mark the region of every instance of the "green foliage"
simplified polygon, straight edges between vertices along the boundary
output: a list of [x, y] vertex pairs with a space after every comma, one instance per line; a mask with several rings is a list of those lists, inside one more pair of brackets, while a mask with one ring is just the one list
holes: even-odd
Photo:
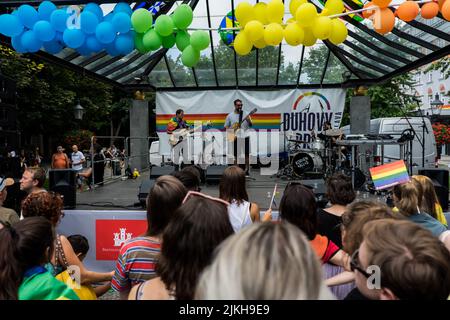
[[91, 144], [91, 137], [95, 134], [91, 131], [87, 130], [74, 130], [67, 132], [64, 136], [64, 142], [67, 147], [71, 147], [73, 145], [77, 145], [79, 150], [81, 151], [85, 151], [90, 150]]
[[448, 56], [436, 61], [429, 65], [425, 72], [434, 71], [432, 70], [437, 70], [443, 73], [444, 77], [444, 79], [448, 79], [450, 76], [450, 56]]

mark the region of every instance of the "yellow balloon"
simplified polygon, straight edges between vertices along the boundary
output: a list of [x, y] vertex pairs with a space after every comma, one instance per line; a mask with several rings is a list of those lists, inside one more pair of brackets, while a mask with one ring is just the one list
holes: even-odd
[[294, 17], [296, 14], [296, 12], [299, 6], [305, 3], [307, 3], [307, 0], [291, 0], [289, 7], [290, 12]]
[[292, 23], [296, 23], [296, 22], [295, 18], [292, 17], [288, 19], [286, 23], [288, 24]]
[[264, 25], [267, 25], [269, 22], [267, 18], [267, 4], [262, 2], [255, 4], [254, 9], [255, 19], [259, 21]]
[[275, 23], [271, 23], [265, 27], [264, 34], [264, 40], [268, 46], [269, 45], [276, 46], [280, 44], [283, 38], [283, 27], [279, 24]]
[[244, 31], [248, 39], [253, 42], [262, 38], [263, 38], [264, 34], [264, 27], [262, 23], [256, 20], [252, 20], [245, 25]]
[[301, 44], [303, 40], [304, 36], [304, 32], [302, 28], [296, 23], [289, 23], [284, 30], [284, 38], [289, 45], [293, 46], [297, 46]]
[[255, 14], [253, 6], [250, 3], [246, 2], [241, 2], [235, 9], [235, 16], [237, 20], [242, 28], [245, 27], [246, 23], [254, 19]]
[[313, 25], [314, 21], [317, 17], [317, 10], [315, 6], [313, 4], [309, 3], [305, 3], [305, 4], [300, 5], [296, 12], [296, 19], [300, 26], [305, 27], [309, 27]]
[[311, 29], [312, 28], [304, 28], [304, 37], [303, 42], [304, 46], [308, 46], [306, 47], [312, 46], [316, 43], [317, 39], [314, 35]]
[[267, 3], [267, 10], [266, 12], [268, 21], [272, 23], [281, 23], [283, 19], [284, 15], [284, 3], [280, 0], [273, 0]]
[[326, 8], [323, 8], [323, 9], [319, 15], [320, 16], [327, 16], [331, 15], [330, 10]]
[[256, 48], [261, 49], [265, 48], [267, 45], [264, 39], [264, 37], [254, 42], [253, 43], [253, 44]]
[[253, 45], [252, 44], [244, 32], [240, 32], [236, 37], [234, 41], [234, 46], [235, 52], [239, 55], [243, 56], [249, 54], [252, 49]]
[[312, 28], [313, 33], [316, 38], [323, 40], [328, 39], [331, 33], [332, 23], [331, 19], [327, 17], [323, 16], [316, 19], [314, 24]]
[[332, 15], [342, 13], [344, 10], [345, 9], [344, 4], [342, 0], [327, 0], [327, 1], [325, 4], [325, 8], [329, 10], [329, 15]]
[[340, 43], [344, 42], [348, 34], [348, 31], [343, 21], [337, 18], [333, 19], [332, 18], [331, 24], [332, 22], [331, 32], [329, 37], [328, 40], [332, 43], [336, 45], [340, 44]]

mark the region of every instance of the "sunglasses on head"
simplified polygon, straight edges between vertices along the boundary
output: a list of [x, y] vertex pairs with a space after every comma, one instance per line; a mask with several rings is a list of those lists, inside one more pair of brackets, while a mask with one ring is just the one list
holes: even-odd
[[231, 205], [230, 204], [230, 203], [224, 200], [207, 195], [196, 191], [189, 191], [186, 195], [182, 202], [183, 205], [190, 197], [195, 196], [204, 197], [202, 198], [208, 199], [213, 201], [218, 202], [227, 206]]
[[355, 272], [353, 271], [357, 270], [358, 271], [367, 278], [368, 278], [372, 275], [368, 273], [362, 268], [362, 267], [360, 263], [359, 256], [359, 249], [358, 249], [352, 254], [350, 262], [350, 264], [351, 271]]

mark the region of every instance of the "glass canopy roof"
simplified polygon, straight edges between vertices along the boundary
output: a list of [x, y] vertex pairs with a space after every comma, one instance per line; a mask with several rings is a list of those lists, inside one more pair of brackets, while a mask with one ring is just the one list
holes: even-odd
[[[368, 85], [381, 82], [450, 54], [450, 24], [439, 14], [435, 19], [423, 20], [420, 16], [410, 23], [398, 21], [393, 31], [383, 36], [374, 31], [368, 21], [347, 16], [343, 18], [349, 31], [347, 40], [339, 46], [320, 40], [312, 47], [290, 46], [283, 41], [279, 46], [253, 50], [249, 55], [242, 57], [236, 54], [233, 49], [223, 43], [217, 30], [223, 18], [244, 0], [186, 0], [184, 1], [165, 1], [157, 15], [170, 13], [182, 3], [187, 3], [194, 9], [194, 19], [190, 28], [209, 28], [211, 46], [201, 53], [201, 59], [195, 68], [184, 67], [181, 62], [181, 53], [176, 49], [163, 49], [145, 54], [135, 51], [125, 56], [111, 57], [104, 51], [87, 57], [81, 56], [74, 50], [67, 48], [56, 55], [51, 55], [41, 51], [35, 55], [60, 64], [112, 84], [122, 89], [195, 90], [230, 88], [248, 88], [342, 87], [358, 85]], [[24, 1], [2, 0], [0, 4], [0, 9], [4, 12], [26, 3], [37, 6], [41, 1]], [[91, 2], [79, 0], [53, 0], [56, 5], [81, 4]], [[95, 1], [101, 3], [105, 14], [112, 10], [115, 4], [108, 0]], [[358, 5], [351, 0], [344, 0], [345, 4], [352, 9], [359, 9]], [[317, 0], [308, 0], [320, 9], [324, 6]], [[147, 8], [153, 5], [158, 1], [146, 1]], [[285, 0], [285, 7], [289, 8], [289, 0]], [[253, 4], [259, 0], [245, 0]]]

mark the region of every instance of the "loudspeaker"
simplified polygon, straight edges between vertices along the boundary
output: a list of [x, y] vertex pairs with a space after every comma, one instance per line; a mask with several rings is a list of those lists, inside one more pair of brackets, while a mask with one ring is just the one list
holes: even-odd
[[430, 178], [433, 182], [437, 196], [444, 212], [448, 210], [449, 200], [448, 190], [449, 182], [449, 171], [444, 169], [440, 169], [436, 168], [437, 169], [419, 169], [418, 174], [426, 176]]
[[148, 196], [150, 190], [153, 186], [155, 184], [155, 180], [143, 180], [139, 188], [138, 198], [140, 203], [143, 208], [146, 208], [146, 200]]
[[216, 183], [220, 182], [221, 176], [222, 178], [223, 173], [227, 167], [226, 165], [215, 165], [213, 166], [209, 166], [206, 170], [206, 179], [205, 179], [207, 183]]
[[65, 208], [76, 208], [76, 171], [72, 169], [55, 169], [49, 171], [49, 190], [60, 194], [63, 198]]
[[173, 166], [164, 166], [160, 167], [154, 166], [156, 167], [151, 167], [150, 175], [150, 179], [156, 179], [161, 176], [164, 175], [170, 175], [174, 170], [175, 172], [175, 167]]

